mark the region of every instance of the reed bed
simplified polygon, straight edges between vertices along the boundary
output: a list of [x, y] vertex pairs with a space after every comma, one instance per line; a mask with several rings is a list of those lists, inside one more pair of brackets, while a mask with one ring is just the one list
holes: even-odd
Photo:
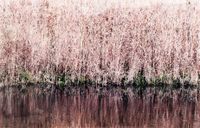
[[147, 83], [156, 83], [160, 82], [170, 84], [177, 80], [181, 83], [188, 83], [198, 85], [199, 81], [200, 59], [200, 17], [199, 19], [200, 11], [199, 5], [191, 2], [172, 6], [159, 4], [143, 7], [123, 7], [117, 6], [111, 7], [99, 13], [91, 14], [84, 13], [81, 9], [81, 3], [76, 3], [70, 0], [61, 6], [56, 6], [47, 0], [40, 1], [36, 4], [27, 0], [14, 0], [9, 3], [0, 2], [0, 81], [5, 85], [10, 84], [32, 82], [49, 82], [53, 83], [58, 82], [65, 84], [69, 81], [86, 81], [88, 80], [106, 85], [111, 82], [119, 84], [137, 81], [144, 84], [143, 79]]

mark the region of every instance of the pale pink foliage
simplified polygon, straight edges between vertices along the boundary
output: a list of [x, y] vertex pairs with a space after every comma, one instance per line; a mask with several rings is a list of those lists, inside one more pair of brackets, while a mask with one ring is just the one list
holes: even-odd
[[147, 79], [165, 75], [169, 77], [188, 79], [197, 84], [198, 80], [200, 62], [199, 57], [200, 52], [199, 47], [200, 17], [200, 8], [196, 5], [182, 5], [171, 7], [163, 5], [159, 5], [141, 8], [111, 8], [99, 14], [91, 15], [82, 14], [76, 7], [70, 8], [74, 4], [71, 0], [66, 5], [57, 7], [51, 6], [47, 0], [42, 1], [36, 6], [27, 0], [12, 1], [9, 5], [1, 6], [0, 21], [0, 31], [1, 35], [0, 40], [0, 72], [2, 77], [6, 75], [4, 82], [14, 81], [18, 79], [20, 70], [26, 70], [31, 73], [35, 80], [39, 80], [42, 72], [54, 78], [57, 72], [69, 72], [73, 78], [77, 77], [86, 76], [94, 80], [106, 82], [110, 80], [114, 82], [120, 82], [122, 78], [126, 77], [130, 81], [143, 67]]

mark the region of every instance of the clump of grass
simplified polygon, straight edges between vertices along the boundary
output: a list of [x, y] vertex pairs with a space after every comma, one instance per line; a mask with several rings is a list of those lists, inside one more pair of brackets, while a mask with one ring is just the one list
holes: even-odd
[[168, 86], [168, 81], [169, 81], [167, 77], [168, 76], [163, 75], [162, 76], [158, 76], [154, 78], [151, 78], [149, 84], [150, 86], [157, 87], [163, 87]]
[[31, 83], [32, 82], [32, 78], [31, 74], [27, 71], [20, 71], [19, 76], [19, 82], [22, 83]]
[[55, 83], [62, 89], [63, 89], [68, 86], [71, 86], [73, 83], [73, 81], [71, 77], [70, 78], [70, 74], [66, 73], [60, 73], [62, 74], [57, 74], [56, 78], [56, 82]]
[[64, 88], [66, 85], [66, 79], [64, 74], [63, 74], [59, 76], [58, 77], [57, 79], [59, 80], [57, 81], [59, 86], [62, 88]]
[[38, 79], [39, 82], [46, 83], [44, 82], [48, 83], [53, 84], [56, 82], [55, 77], [55, 75], [47, 72], [42, 72], [40, 75], [40, 79]]
[[83, 86], [88, 86], [86, 85], [92, 86], [96, 84], [96, 82], [91, 80], [91, 79], [86, 76], [79, 76], [81, 77], [76, 77], [74, 81], [75, 86], [76, 85]]
[[148, 83], [144, 75], [144, 73], [143, 69], [141, 70], [140, 70], [136, 76], [137, 77], [134, 77], [133, 81], [133, 85], [136, 85], [134, 86], [138, 88], [145, 89], [148, 85]]
[[180, 79], [178, 78], [174, 79], [172, 81], [172, 87], [175, 89], [181, 88], [182, 85]]

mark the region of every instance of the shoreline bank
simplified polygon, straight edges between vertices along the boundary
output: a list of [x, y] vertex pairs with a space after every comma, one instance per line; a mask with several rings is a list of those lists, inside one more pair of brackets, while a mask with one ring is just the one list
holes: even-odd
[[41, 84], [29, 84], [25, 85], [25, 84], [16, 85], [4, 86], [0, 87], [0, 92], [8, 92], [8, 94], [21, 95], [29, 95], [30, 93], [36, 95], [59, 95], [80, 96], [93, 95], [104, 96], [102, 97], [110, 96], [122, 98], [122, 100], [127, 100], [132, 98], [136, 98], [142, 100], [160, 100], [162, 101], [169, 100], [187, 102], [196, 102], [199, 100], [200, 96], [200, 88], [197, 86], [182, 86], [179, 88], [174, 88], [173, 86], [157, 87], [152, 87], [148, 86], [144, 88], [131, 86], [118, 86], [112, 85], [108, 86], [86, 85], [82, 86], [78, 85], [73, 85], [69, 86], [61, 87], [58, 85], [43, 83]]

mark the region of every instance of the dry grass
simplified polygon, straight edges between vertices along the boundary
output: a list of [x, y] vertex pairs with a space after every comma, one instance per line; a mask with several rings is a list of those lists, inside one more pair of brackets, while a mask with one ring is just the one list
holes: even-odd
[[111, 8], [99, 14], [89, 15], [83, 14], [72, 0], [62, 6], [57, 7], [50, 4], [46, 1], [42, 1], [36, 6], [32, 3], [25, 0], [13, 1], [7, 5], [0, 4], [0, 80], [6, 84], [29, 80], [36, 82], [39, 81], [54, 82], [57, 75], [64, 73], [68, 74], [71, 79], [86, 77], [98, 82], [105, 83], [109, 81], [120, 83], [122, 79], [130, 82], [142, 68], [147, 80], [164, 77], [169, 84], [173, 78], [178, 78], [182, 81], [189, 81], [197, 85], [199, 79], [200, 59], [200, 47], [199, 43], [200, 35], [200, 9], [198, 5], [186, 4], [173, 6], [157, 5], [149, 7], [137, 8], [121, 8], [119, 7]]

